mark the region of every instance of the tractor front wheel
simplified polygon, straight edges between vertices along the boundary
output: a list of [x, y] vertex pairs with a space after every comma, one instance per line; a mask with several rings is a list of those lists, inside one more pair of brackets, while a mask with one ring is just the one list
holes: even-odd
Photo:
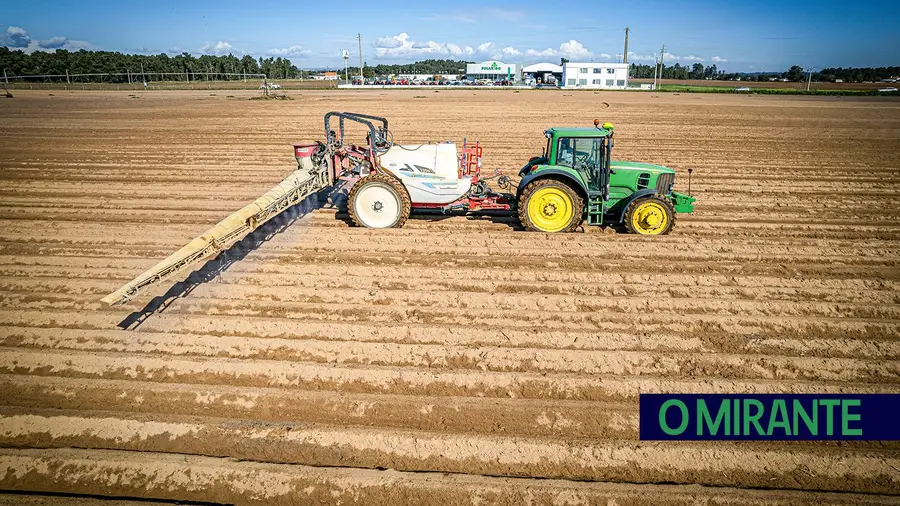
[[674, 225], [675, 215], [671, 202], [667, 199], [657, 195], [636, 199], [628, 205], [624, 217], [624, 224], [629, 232], [644, 235], [664, 235], [670, 233]]
[[518, 203], [518, 215], [522, 224], [527, 230], [545, 232], [571, 232], [581, 224], [584, 210], [584, 202], [580, 195], [570, 186], [560, 181], [552, 179], [541, 179], [528, 184], [521, 193]]
[[409, 217], [411, 210], [411, 203], [408, 193], [403, 185], [395, 178], [385, 174], [371, 174], [361, 179], [352, 187], [348, 197], [348, 212], [353, 222], [358, 226], [370, 228], [401, 228]]

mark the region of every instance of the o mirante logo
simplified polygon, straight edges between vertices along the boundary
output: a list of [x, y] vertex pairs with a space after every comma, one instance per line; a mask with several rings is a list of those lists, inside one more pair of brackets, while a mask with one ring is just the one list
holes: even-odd
[[900, 431], [894, 421], [900, 412], [900, 395], [882, 394], [798, 394], [794, 395], [772, 394], [746, 395], [704, 394], [640, 394], [640, 440], [714, 440], [725, 439], [748, 440], [807, 440], [830, 439], [900, 440]]

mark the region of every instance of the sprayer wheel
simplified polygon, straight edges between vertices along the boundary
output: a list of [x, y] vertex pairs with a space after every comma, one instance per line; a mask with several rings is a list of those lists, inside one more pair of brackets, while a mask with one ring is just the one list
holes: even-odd
[[376, 173], [363, 177], [353, 185], [348, 196], [348, 211], [352, 220], [357, 226], [369, 228], [401, 228], [410, 216], [411, 208], [411, 201], [408, 193], [404, 186], [395, 178], [389, 175]]

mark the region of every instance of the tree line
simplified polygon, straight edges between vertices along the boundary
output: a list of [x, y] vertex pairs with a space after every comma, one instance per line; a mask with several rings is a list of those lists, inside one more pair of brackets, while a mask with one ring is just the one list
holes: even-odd
[[[27, 54], [20, 50], [12, 50], [0, 46], [0, 66], [8, 76], [21, 75], [110, 74], [124, 75], [98, 76], [88, 80], [110, 82], [124, 82], [142, 79], [158, 80], [151, 73], [169, 73], [177, 75], [166, 76], [165, 80], [196, 80], [195, 74], [205, 73], [264, 74], [271, 78], [293, 78], [301, 72], [290, 60], [279, 57], [261, 58], [256, 59], [248, 55], [239, 58], [231, 54], [219, 56], [207, 55], [196, 57], [186, 52], [175, 56], [165, 54], [149, 55], [124, 54], [119, 52], [57, 49], [53, 52], [36, 51]], [[238, 75], [230, 79], [240, 79]]]
[[[78, 78], [82, 81], [124, 82], [139, 80], [160, 80], [154, 73], [174, 74], [164, 77], [165, 80], [188, 80], [205, 79], [205, 76], [194, 76], [201, 73], [265, 74], [271, 79], [305, 77], [310, 73], [301, 70], [288, 59], [279, 57], [255, 58], [247, 54], [239, 58], [233, 55], [204, 55], [197, 57], [185, 52], [174, 57], [166, 54], [150, 55], [127, 54], [111, 51], [68, 50], [58, 49], [53, 52], [36, 51], [31, 53], [0, 47], [0, 66], [8, 76], [84, 74], [122, 74]], [[409, 64], [381, 64], [371, 67], [365, 64], [364, 73], [366, 77], [401, 73], [446, 74], [464, 73], [467, 61], [435, 59], [429, 59]], [[351, 66], [350, 75], [358, 75], [358, 68]], [[238, 75], [229, 79], [240, 79]], [[344, 69], [332, 68], [339, 71]]]
[[[303, 77], [302, 71], [288, 59], [279, 57], [255, 58], [247, 54], [239, 58], [233, 55], [204, 55], [197, 57], [185, 52], [172, 57], [166, 54], [150, 55], [126, 54], [120, 52], [58, 49], [53, 52], [36, 51], [31, 53], [0, 47], [0, 66], [9, 76], [20, 75], [109, 74], [124, 74], [98, 76], [87, 81], [124, 82], [139, 79], [153, 79], [152, 73], [170, 73], [166, 80], [196, 80], [195, 74], [207, 73], [264, 74], [273, 79]], [[703, 79], [757, 81], [768, 81], [774, 79], [786, 79], [790, 81], [803, 81], [807, 76], [803, 68], [796, 65], [783, 72], [743, 73], [728, 73], [718, 69], [715, 64], [705, 66], [699, 62], [688, 66], [677, 63], [673, 65], [663, 65], [662, 79]], [[442, 59], [428, 59], [408, 64], [380, 64], [373, 66], [364, 65], [364, 75], [368, 77], [407, 73], [430, 74], [463, 74], [469, 61]], [[842, 80], [846, 82], [876, 81], [900, 75], [900, 66], [869, 68], [825, 68], [812, 74], [814, 81], [829, 81]], [[633, 78], [654, 78], [654, 66], [632, 63], [629, 75]], [[350, 75], [358, 75], [358, 68], [351, 67]], [[560, 64], [568, 62], [564, 57]]]
[[[733, 80], [750, 81], [766, 81], [784, 79], [793, 82], [802, 82], [810, 77], [800, 65], [795, 65], [783, 72], [770, 72], [748, 73], [743, 72], [729, 73], [718, 69], [716, 64], [705, 66], [701, 63], [695, 63], [689, 66], [676, 63], [672, 66], [664, 65], [662, 71], [662, 79], [678, 79], [682, 80], [693, 79]], [[811, 77], [813, 81], [822, 82], [830, 82], [838, 80], [849, 82], [877, 81], [894, 77], [900, 76], [900, 67], [854, 68], [840, 68], [827, 68], [813, 72]], [[630, 77], [635, 78], [640, 78], [650, 79], [654, 77], [654, 66], [631, 63], [630, 68]]]
[[416, 73], [417, 74], [465, 74], [466, 65], [473, 62], [459, 60], [439, 59], [428, 59], [409, 64], [381, 64], [371, 67], [367, 67], [363, 70], [367, 77], [374, 75], [385, 76], [385, 75], [408, 74]]

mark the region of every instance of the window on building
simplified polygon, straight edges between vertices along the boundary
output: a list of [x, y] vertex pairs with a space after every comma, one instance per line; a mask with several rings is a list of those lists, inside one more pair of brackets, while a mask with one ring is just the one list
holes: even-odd
[[588, 73], [588, 68], [579, 68], [579, 73]]
[[574, 86], [576, 81], [575, 79], [568, 79], [567, 84], [571, 86]]
[[615, 69], [613, 68], [607, 68], [606, 71], [607, 74], [613, 74], [615, 73]]
[[580, 85], [586, 85], [587, 83], [587, 79], [580, 79], [578, 83]]
[[625, 85], [625, 80], [617, 80], [616, 86], [620, 87], [624, 87]]
[[614, 80], [612, 79], [607, 79], [605, 85], [609, 87], [612, 87], [614, 84]]
[[602, 73], [603, 68], [594, 68], [593, 71], [594, 74], [597, 74]]
[[593, 82], [594, 85], [601, 85], [601, 79], [594, 79]]

